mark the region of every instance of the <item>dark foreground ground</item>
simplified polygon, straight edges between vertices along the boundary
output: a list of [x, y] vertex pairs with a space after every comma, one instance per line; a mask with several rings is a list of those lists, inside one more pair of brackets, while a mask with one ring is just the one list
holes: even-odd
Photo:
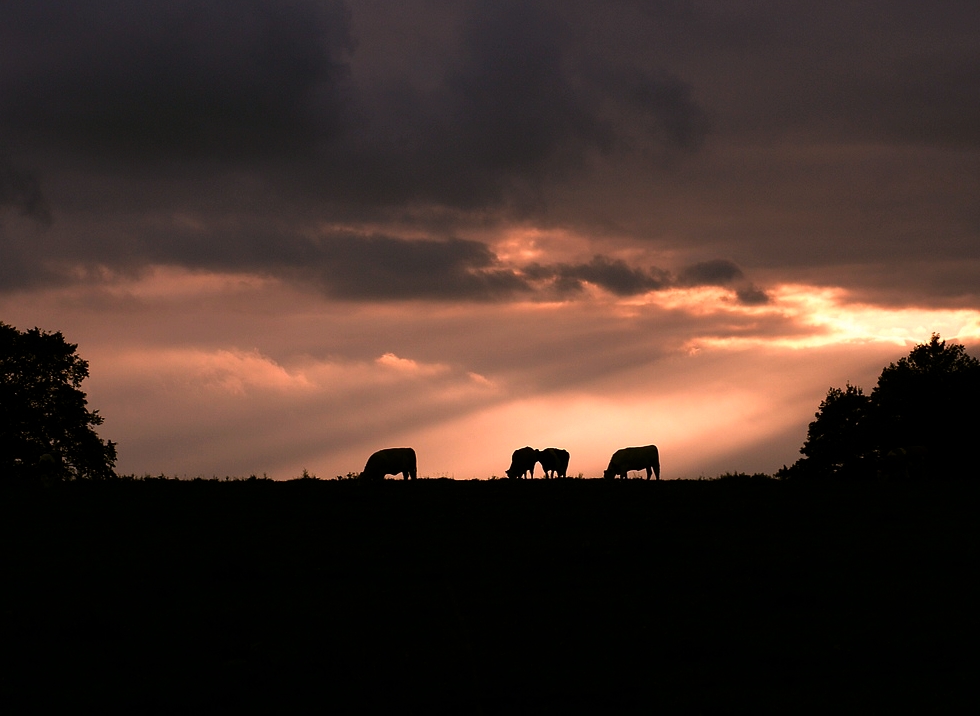
[[980, 632], [979, 481], [888, 485], [796, 484], [748, 480], [670, 482], [571, 480], [523, 482], [202, 482], [157, 481], [68, 484], [49, 491], [0, 485], [0, 533], [2, 537], [0, 706], [7, 714], [29, 711], [163, 713], [238, 711], [265, 713], [481, 713], [485, 714], [644, 713], [956, 712], [977, 706]]

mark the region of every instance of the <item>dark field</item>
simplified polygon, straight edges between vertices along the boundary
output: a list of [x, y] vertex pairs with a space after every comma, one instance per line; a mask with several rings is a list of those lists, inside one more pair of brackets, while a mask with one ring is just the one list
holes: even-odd
[[333, 712], [540, 714], [578, 712], [647, 713], [951, 712], [977, 706], [980, 630], [979, 482], [852, 485], [731, 479], [696, 482], [601, 481], [467, 482], [137, 482], [69, 483], [50, 490], [2, 485], [2, 653], [0, 698], [7, 714], [53, 706], [63, 712], [181, 713], [229, 710], [270, 713]]

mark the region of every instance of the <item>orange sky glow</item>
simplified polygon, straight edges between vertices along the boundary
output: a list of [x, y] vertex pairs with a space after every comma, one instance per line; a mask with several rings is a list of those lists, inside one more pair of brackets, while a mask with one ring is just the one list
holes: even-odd
[[[413, 445], [419, 452], [421, 475], [470, 479], [504, 474], [512, 450], [523, 445], [563, 447], [571, 451], [570, 474], [599, 475], [612, 451], [624, 445], [657, 443], [662, 449], [665, 478], [691, 478], [729, 471], [772, 471], [795, 460], [813, 412], [828, 388], [850, 382], [871, 389], [880, 369], [935, 332], [970, 345], [980, 339], [980, 310], [893, 308], [851, 303], [845, 289], [790, 284], [771, 287], [769, 304], [742, 307], [722, 288], [676, 289], [619, 299], [594, 290], [596, 297], [572, 302], [433, 308], [423, 320], [413, 305], [360, 306], [356, 318], [397, 327], [389, 342], [360, 358], [316, 351], [320, 339], [348, 329], [350, 315], [274, 280], [158, 267], [139, 277], [120, 277], [113, 285], [89, 291], [78, 288], [48, 291], [28, 304], [8, 297], [0, 306], [15, 324], [56, 325], [74, 340], [91, 366], [89, 401], [106, 419], [101, 433], [119, 443], [119, 470], [125, 473], [223, 476], [265, 473], [277, 478], [296, 477], [304, 469], [326, 478], [358, 471], [371, 450], [386, 446]], [[489, 372], [433, 337], [433, 327], [444, 323], [477, 354], [506, 353], [514, 334], [552, 354], [540, 326], [580, 326], [570, 346], [556, 345], [553, 370], [562, 373], [566, 357], [596, 366], [564, 381], [550, 381], [517, 364]], [[295, 346], [275, 332], [284, 319], [276, 305], [308, 329]], [[175, 345], [165, 318], [195, 326]], [[614, 359], [624, 334], [639, 348], [624, 361]], [[241, 321], [243, 308], [256, 302], [268, 308]], [[470, 322], [472, 335], [455, 333]]]

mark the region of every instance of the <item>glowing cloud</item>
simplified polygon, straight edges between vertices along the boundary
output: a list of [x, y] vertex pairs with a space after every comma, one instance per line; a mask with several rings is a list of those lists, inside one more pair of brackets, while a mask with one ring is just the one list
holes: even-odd
[[411, 359], [402, 358], [389, 351], [375, 360], [376, 364], [401, 373], [410, 375], [427, 376], [438, 375], [446, 372], [450, 369], [448, 365], [442, 364], [423, 364]]
[[[773, 301], [765, 306], [744, 308], [727, 304], [716, 296], [711, 300], [693, 303], [704, 313], [720, 310], [743, 313], [748, 317], [780, 317], [803, 329], [797, 335], [708, 337], [696, 338], [698, 346], [735, 347], [756, 344], [776, 345], [794, 349], [819, 347], [844, 343], [877, 342], [903, 346], [926, 340], [934, 332], [940, 333], [944, 338], [970, 342], [980, 339], [980, 311], [969, 309], [896, 308], [851, 302], [845, 289], [792, 284], [777, 286], [770, 291]], [[679, 301], [674, 307], [685, 305]]]

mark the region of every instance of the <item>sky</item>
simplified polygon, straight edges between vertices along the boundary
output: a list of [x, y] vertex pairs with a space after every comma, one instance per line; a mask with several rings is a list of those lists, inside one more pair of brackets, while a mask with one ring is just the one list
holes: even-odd
[[504, 475], [512, 450], [526, 445], [569, 449], [569, 475], [598, 476], [618, 447], [656, 443], [667, 479], [775, 470], [798, 459], [808, 425], [827, 390], [849, 382], [870, 391], [882, 369], [936, 332], [980, 355], [980, 6], [974, 1], [720, 1], [176, 0], [10, 0], [0, 5], [0, 321], [62, 332], [91, 367], [83, 388], [105, 421], [99, 435], [117, 442], [119, 473], [294, 478], [305, 470], [324, 478], [360, 471], [371, 451], [390, 446], [415, 446], [421, 476], [466, 479]]

